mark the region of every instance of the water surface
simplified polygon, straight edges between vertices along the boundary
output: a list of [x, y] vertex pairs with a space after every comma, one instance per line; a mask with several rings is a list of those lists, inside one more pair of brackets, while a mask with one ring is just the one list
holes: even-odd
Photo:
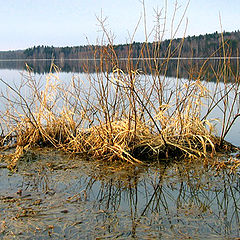
[[[133, 166], [119, 163], [105, 164], [101, 161], [95, 162], [90, 161], [83, 157], [65, 155], [55, 151], [46, 150], [29, 151], [20, 161], [18, 167], [18, 172], [12, 173], [2, 164], [0, 168], [0, 238], [8, 239], [162, 239], [237, 239], [240, 234], [239, 216], [240, 196], [240, 185], [239, 170], [232, 172], [228, 167], [229, 159], [239, 160], [232, 156], [225, 155], [216, 157], [215, 161], [223, 162], [222, 170], [218, 171], [210, 165], [204, 165], [202, 160], [192, 162], [158, 163], [147, 164], [143, 166]], [[21, 79], [26, 77], [28, 73], [24, 69], [24, 60], [13, 63], [0, 62], [0, 77], [13, 86], [21, 83]], [[74, 77], [80, 78], [87, 83], [87, 77], [78, 63], [68, 64], [59, 63], [61, 69], [58, 75], [61, 82], [68, 83]], [[32, 73], [34, 77], [43, 81], [49, 71], [50, 62], [38, 61], [35, 66], [32, 62], [27, 63], [32, 67], [36, 66]], [[226, 140], [239, 147], [240, 122], [236, 121]], [[220, 117], [220, 111], [216, 110], [211, 117], [216, 118]], [[176, 77], [168, 75], [170, 81], [174, 86]], [[214, 80], [208, 83], [209, 90], [214, 88]], [[3, 92], [8, 88], [1, 82], [0, 87]], [[187, 79], [181, 78], [182, 83]]]
[[0, 202], [2, 230], [0, 236], [9, 239], [16, 237], [16, 239], [116, 239], [129, 239], [133, 238], [144, 239], [232, 239], [239, 236], [239, 226], [240, 180], [238, 171], [233, 174], [229, 170], [217, 171], [205, 166], [200, 162], [184, 163], [157, 163], [144, 166], [132, 166], [124, 164], [105, 164], [101, 162], [90, 162], [78, 157], [73, 158], [56, 152], [33, 151], [21, 161], [18, 173], [12, 174], [6, 169], [0, 169]]

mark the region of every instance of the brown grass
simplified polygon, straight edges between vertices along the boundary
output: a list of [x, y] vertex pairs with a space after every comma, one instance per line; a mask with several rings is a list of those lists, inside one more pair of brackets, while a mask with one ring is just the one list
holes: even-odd
[[[84, 153], [94, 159], [101, 159], [107, 161], [125, 161], [135, 165], [145, 161], [186, 158], [212, 157], [218, 149], [222, 148], [226, 136], [239, 114], [239, 108], [234, 107], [237, 103], [239, 88], [239, 78], [232, 70], [227, 61], [223, 61], [217, 71], [213, 71], [216, 81], [215, 89], [210, 93], [207, 80], [201, 82], [208, 60], [204, 62], [200, 71], [195, 75], [189, 69], [189, 80], [182, 80], [177, 77], [175, 84], [166, 76], [167, 68], [173, 52], [181, 56], [182, 42], [175, 48], [171, 49], [171, 40], [166, 56], [166, 61], [160, 64], [158, 57], [158, 52], [161, 48], [161, 40], [156, 41], [156, 46], [151, 54], [147, 41], [142, 47], [138, 62], [134, 65], [131, 59], [131, 46], [129, 50], [128, 59], [124, 68], [120, 68], [119, 61], [111, 37], [101, 22], [103, 31], [109, 44], [105, 45], [99, 51], [100, 59], [95, 61], [96, 73], [92, 74], [86, 71], [86, 79], [75, 78], [67, 85], [60, 80], [58, 75], [59, 69], [53, 64], [44, 82], [40, 83], [31, 73], [31, 69], [27, 68], [26, 75], [18, 86], [11, 86], [2, 79], [9, 92], [2, 94], [2, 100], [7, 106], [6, 111], [1, 113], [0, 121], [3, 127], [1, 142], [2, 148], [16, 147], [16, 152], [11, 157], [10, 169], [14, 167], [19, 159], [27, 150], [36, 146], [44, 147], [50, 146], [60, 150], [72, 153]], [[221, 136], [216, 138], [213, 124], [208, 117], [214, 109], [223, 103], [223, 117]], [[234, 94], [230, 104], [229, 93]], [[203, 107], [206, 115], [202, 116]], [[143, 67], [139, 70], [140, 62]], [[148, 59], [153, 57], [152, 62]], [[224, 79], [222, 87], [221, 80]], [[227, 49], [223, 41], [223, 46]]]
[[[91, 100], [89, 95], [83, 94], [83, 98], [79, 97], [72, 99], [73, 94], [72, 90], [76, 91], [75, 82], [67, 88], [56, 83], [60, 80], [51, 74], [52, 78], [47, 77], [45, 89], [38, 92], [31, 88], [30, 96], [38, 96], [27, 106], [23, 106], [19, 90], [17, 94], [20, 98], [17, 106], [21, 106], [23, 114], [18, 110], [14, 108], [16, 125], [11, 127], [11, 131], [16, 140], [16, 151], [12, 157], [11, 168], [15, 165], [23, 153], [30, 148], [37, 146], [45, 147], [51, 146], [64, 151], [74, 153], [84, 153], [94, 158], [110, 161], [122, 160], [133, 164], [156, 159], [161, 159], [185, 157], [207, 157], [208, 153], [215, 154], [215, 146], [220, 141], [212, 133], [213, 126], [209, 121], [200, 119], [201, 99], [205, 97], [207, 92], [200, 81], [192, 82], [185, 86], [189, 90], [183, 95], [175, 95], [182, 100], [172, 98], [168, 105], [163, 105], [158, 108], [146, 109], [145, 103], [149, 96], [138, 92], [135, 97], [136, 87], [133, 93], [126, 80], [123, 84], [123, 75], [118, 77], [114, 76], [110, 81], [99, 83], [101, 79], [93, 82], [99, 86], [91, 86], [93, 96]], [[176, 106], [176, 101], [184, 105], [182, 111], [172, 109]], [[132, 80], [135, 83], [140, 75], [135, 74]], [[81, 106], [83, 110], [76, 108], [75, 112], [73, 106]], [[115, 106], [110, 108], [111, 101], [115, 101]], [[114, 98], [109, 94], [115, 90]], [[108, 89], [102, 86], [108, 83]], [[63, 96], [60, 101], [57, 95]], [[31, 105], [31, 112], [27, 112]], [[149, 106], [154, 105], [152, 101]], [[9, 97], [8, 101], [13, 102]]]

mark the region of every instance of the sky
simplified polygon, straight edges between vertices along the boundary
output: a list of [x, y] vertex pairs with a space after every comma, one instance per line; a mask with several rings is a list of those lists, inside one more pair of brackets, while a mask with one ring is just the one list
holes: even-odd
[[[172, 37], [179, 37], [188, 36], [225, 31], [234, 31], [240, 29], [240, 0], [190, 0], [189, 5], [187, 0], [178, 0], [176, 5], [176, 0], [144, 0], [145, 6], [145, 15], [143, 7], [142, 0], [33, 0], [0, 0], [0, 50], [11, 50], [24, 49], [38, 45], [59, 46], [75, 46], [100, 43], [106, 41], [102, 39], [103, 31], [98, 20], [102, 16], [104, 23], [105, 29], [113, 40], [114, 44], [125, 43], [132, 41], [140, 42], [145, 41], [147, 36], [148, 41], [152, 41], [156, 40], [156, 29], [157, 29], [163, 39], [168, 39]], [[156, 28], [157, 18], [160, 22], [158, 29]], [[160, 17], [155, 16], [157, 11]]]

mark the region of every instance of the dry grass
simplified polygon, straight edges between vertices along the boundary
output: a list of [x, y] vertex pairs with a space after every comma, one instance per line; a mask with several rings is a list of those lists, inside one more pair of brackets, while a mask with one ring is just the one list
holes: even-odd
[[[27, 105], [23, 105], [22, 97], [20, 88], [14, 98], [17, 108], [11, 110], [16, 120], [11, 128], [11, 132], [16, 141], [16, 151], [11, 158], [10, 168], [14, 167], [24, 152], [33, 147], [38, 146], [44, 147], [49, 146], [71, 153], [84, 153], [93, 158], [109, 161], [122, 160], [133, 164], [156, 159], [161, 159], [187, 157], [205, 157], [215, 153], [215, 146], [219, 143], [219, 139], [214, 136], [212, 132], [213, 126], [209, 121], [200, 119], [201, 99], [206, 97], [207, 91], [199, 80], [183, 86], [187, 90], [177, 94], [168, 101], [168, 105], [146, 109], [144, 102], [148, 101], [149, 106], [154, 105], [152, 101], [149, 105], [149, 95], [139, 93], [140, 86], [136, 82], [141, 76], [135, 73], [133, 81], [136, 85], [133, 92], [127, 81], [122, 82], [125, 75], [118, 76], [112, 75], [111, 80], [99, 83], [102, 79], [93, 82], [99, 86], [90, 85], [91, 95], [86, 93], [73, 98], [78, 83], [74, 80], [70, 86], [61, 85], [56, 74], [50, 74], [46, 79], [46, 83], [43, 89], [39, 90], [30, 86], [29, 96], [25, 96], [26, 100], [35, 96], [32, 102]], [[6, 98], [10, 104], [14, 101], [10, 98]], [[182, 103], [182, 111], [178, 109]], [[176, 109], [176, 102], [180, 104]], [[151, 101], [155, 100], [151, 95]]]
[[[90, 84], [86, 90], [76, 87], [82, 85], [74, 79], [68, 87], [62, 85], [56, 73], [47, 76], [45, 86], [40, 89], [32, 87], [37, 84], [32, 78], [27, 97], [22, 95], [22, 89], [14, 90], [13, 95], [4, 97], [11, 109], [7, 109], [6, 114], [2, 114], [2, 122], [11, 119], [12, 125], [8, 125], [3, 146], [10, 147], [16, 146], [16, 152], [11, 157], [10, 169], [14, 167], [21, 156], [29, 149], [36, 146], [44, 147], [49, 146], [71, 153], [83, 153], [95, 159], [110, 161], [122, 160], [133, 164], [156, 159], [166, 159], [186, 157], [191, 158], [208, 157], [213, 156], [220, 145], [221, 139], [215, 136], [213, 124], [205, 118], [201, 120], [201, 113], [204, 101], [209, 96], [209, 92], [202, 82], [198, 80], [187, 82], [181, 85], [181, 92], [177, 86], [174, 92], [164, 100], [164, 104], [156, 103], [158, 89], [154, 89], [153, 85], [146, 83], [146, 75], [135, 73], [130, 77], [121, 70], [121, 75], [117, 75], [113, 72], [109, 78], [103, 78], [103, 73], [98, 75], [96, 79], [89, 75]], [[148, 96], [145, 91], [152, 92]], [[76, 95], [76, 90], [82, 93]], [[26, 88], [27, 84], [20, 84]], [[13, 89], [5, 83], [11, 90]]]
[[[180, 57], [184, 39], [173, 50], [170, 41], [165, 61], [160, 63], [158, 57], [161, 46], [161, 38], [157, 33], [156, 46], [151, 53], [147, 42], [142, 45], [141, 54], [135, 65], [131, 59], [131, 48], [130, 46], [125, 68], [121, 69], [111, 36], [105, 28], [104, 23], [99, 19], [104, 33], [103, 46], [96, 55], [101, 57], [95, 61], [95, 73], [91, 74], [86, 70], [86, 79], [73, 78], [69, 84], [61, 82], [58, 75], [59, 69], [53, 64], [45, 81], [39, 82], [32, 74], [28, 66], [25, 76], [17, 86], [11, 86], [3, 80], [0, 81], [6, 85], [7, 91], [1, 94], [3, 103], [7, 106], [0, 116], [2, 131], [0, 142], [2, 148], [16, 147], [16, 152], [11, 157], [10, 169], [14, 167], [21, 156], [30, 148], [37, 146], [43, 147], [48, 146], [71, 153], [84, 153], [91, 157], [108, 161], [122, 160], [133, 164], [156, 159], [169, 159], [211, 157], [223, 146], [224, 139], [239, 115], [238, 97], [239, 87], [239, 76], [232, 71], [229, 63], [225, 60], [221, 62], [217, 70], [212, 69], [216, 80], [215, 87], [211, 93], [208, 88], [208, 79], [202, 80], [208, 60], [204, 62], [200, 71], [196, 74], [189, 70], [189, 79], [184, 80], [177, 77], [174, 84], [166, 75], [169, 62], [173, 53]], [[223, 118], [220, 138], [215, 136], [214, 128], [209, 116], [217, 107], [221, 107]], [[228, 51], [223, 41], [223, 49]], [[204, 108], [205, 115], [201, 116]], [[107, 38], [108, 45], [104, 42]]]

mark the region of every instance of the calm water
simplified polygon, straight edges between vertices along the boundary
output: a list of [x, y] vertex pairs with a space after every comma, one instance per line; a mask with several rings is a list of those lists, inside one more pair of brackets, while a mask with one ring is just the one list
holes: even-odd
[[232, 174], [227, 171], [218, 172], [197, 162], [190, 164], [186, 163], [158, 164], [137, 167], [122, 165], [105, 165], [99, 161], [93, 163], [52, 152], [41, 152], [35, 151], [26, 156], [19, 165], [19, 172], [12, 175], [5, 169], [0, 169], [0, 203], [2, 230], [0, 236], [10, 239], [121, 239], [236, 239], [240, 233], [239, 213], [240, 198], [240, 179], [238, 173]]
[[[36, 150], [28, 153], [20, 163], [18, 172], [13, 174], [0, 164], [0, 238], [7, 239], [237, 239], [240, 235], [240, 181], [238, 169], [234, 174], [229, 170], [217, 171], [208, 166], [203, 166], [202, 162], [184, 163], [161, 164], [157, 163], [145, 166], [105, 165], [101, 162], [92, 163], [83, 159], [45, 150], [40, 152]], [[18, 83], [25, 74], [23, 61], [9, 64], [1, 62], [0, 67], [0, 77], [10, 84]], [[79, 66], [66, 71], [59, 72], [59, 78], [66, 83], [73, 77], [79, 77], [87, 81]], [[240, 122], [237, 121], [226, 139], [235, 145], [240, 146], [239, 138], [240, 134]], [[34, 73], [35, 78], [44, 79], [47, 71], [42, 71], [47, 64], [38, 62], [39, 70]], [[220, 111], [216, 110], [211, 117], [216, 118], [220, 117]], [[219, 156], [218, 159], [227, 160], [230, 156]], [[1, 83], [0, 88], [5, 92], [5, 86]], [[210, 82], [209, 89], [216, 83]], [[175, 84], [173, 76], [170, 81]]]
[[[22, 79], [26, 78], [28, 74], [26, 70], [26, 62], [32, 69], [32, 73], [31, 73], [34, 78], [44, 82], [45, 78], [49, 71], [51, 64], [51, 60], [46, 61], [42, 60], [36, 61], [29, 61], [27, 62], [22, 60], [20, 61], [0, 61], [0, 77], [5, 81], [14, 86], [14, 84], [19, 85]], [[66, 61], [64, 62], [55, 60], [55, 62], [59, 67], [59, 71], [58, 75], [61, 82], [67, 84], [74, 78], [79, 78], [84, 82], [87, 87], [88, 81], [84, 72], [84, 68], [85, 64], [89, 65], [90, 70], [91, 74], [94, 74], [93, 61], [89, 61], [86, 63], [86, 61], [72, 60]], [[235, 122], [227, 136], [226, 140], [237, 146], [240, 146], [239, 135], [240, 137], [240, 117]], [[209, 119], [217, 119], [216, 124], [216, 128], [219, 134], [221, 124], [221, 120], [223, 116], [221, 111], [222, 105], [219, 104], [220, 107], [215, 108], [215, 109], [210, 115]], [[174, 86], [175, 84], [175, 76], [177, 60], [173, 60], [169, 65], [170, 70], [168, 73], [170, 81], [168, 82]], [[190, 59], [188, 60], [183, 60], [180, 69], [179, 75], [183, 77], [186, 76], [186, 69], [189, 68], [189, 61], [194, 61]], [[214, 78], [212, 81], [208, 82], [206, 86], [207, 86], [210, 91], [213, 91], [215, 84]], [[194, 62], [191, 62], [192, 65], [200, 67], [203, 60], [198, 59]], [[0, 88], [4, 91], [7, 89], [5, 85], [0, 82]], [[238, 104], [240, 105], [240, 94], [239, 96]], [[212, 64], [217, 66], [217, 61]], [[186, 81], [182, 78], [182, 84]], [[124, 64], [124, 61], [121, 62]], [[228, 104], [231, 105], [231, 103]]]

